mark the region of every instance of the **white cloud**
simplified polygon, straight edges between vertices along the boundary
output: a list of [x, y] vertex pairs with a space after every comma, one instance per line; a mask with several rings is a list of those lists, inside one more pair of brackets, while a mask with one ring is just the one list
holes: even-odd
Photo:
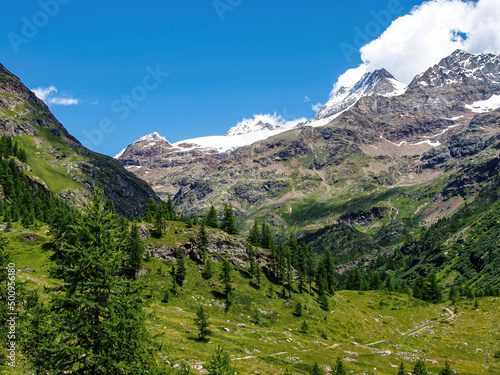
[[78, 105], [80, 102], [80, 100], [69, 97], [65, 95], [59, 96], [55, 96], [59, 92], [55, 86], [44, 87], [40, 87], [32, 89], [36, 96], [42, 100], [48, 105], [61, 105], [65, 106], [74, 105]]
[[246, 124], [250, 124], [254, 125], [259, 123], [259, 122], [285, 128], [294, 127], [299, 123], [307, 121], [307, 119], [303, 117], [298, 119], [288, 120], [284, 119], [281, 115], [275, 114], [257, 114], [253, 115], [253, 118], [245, 118], [236, 125], [237, 127]]
[[32, 89], [31, 89], [40, 100], [46, 101], [49, 96], [53, 93], [57, 93], [57, 90], [55, 86], [49, 86], [51, 87], [44, 88], [40, 87]]
[[322, 109], [323, 105], [323, 104], [318, 102], [317, 104], [313, 105], [311, 106], [313, 107], [311, 107], [313, 111], [318, 112]]
[[59, 105], [69, 106], [70, 105], [76, 105], [80, 102], [79, 101], [78, 99], [68, 98], [58, 97], [54, 97], [56, 98], [50, 98], [49, 101], [50, 104]]
[[372, 71], [382, 68], [386, 69], [402, 82], [409, 83], [415, 75], [424, 71], [457, 49], [461, 49], [473, 53], [500, 53], [500, 1], [494, 0], [462, 1], [458, 0], [431, 0], [417, 6], [408, 14], [393, 21], [380, 37], [367, 44], [360, 49], [361, 58], [364, 63], [357, 68], [350, 70], [339, 77], [339, 82], [335, 84], [334, 90], [347, 83], [351, 83], [355, 77], [361, 77], [361, 72]]
[[304, 102], [309, 102], [312, 100], [307, 96], [304, 97]]

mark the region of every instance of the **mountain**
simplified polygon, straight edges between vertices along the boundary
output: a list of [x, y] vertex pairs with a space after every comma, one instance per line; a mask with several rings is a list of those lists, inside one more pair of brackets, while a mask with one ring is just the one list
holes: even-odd
[[[206, 212], [211, 205], [221, 207], [223, 202], [231, 201], [238, 212], [241, 228], [249, 228], [254, 217], [270, 223], [278, 234], [296, 229], [298, 237], [313, 238], [315, 232], [322, 231], [323, 245], [316, 244], [323, 249], [341, 228], [345, 234], [338, 243], [357, 243], [356, 252], [361, 254], [364, 250], [378, 251], [403, 241], [416, 225], [429, 225], [454, 213], [466, 199], [472, 199], [488, 180], [487, 173], [468, 183], [452, 180], [464, 167], [484, 164], [498, 156], [499, 113], [493, 105], [499, 93], [500, 58], [486, 53], [478, 55], [457, 51], [417, 77], [404, 89], [385, 69], [366, 75], [350, 89], [340, 89], [312, 121], [325, 121], [323, 126], [300, 126], [225, 153], [212, 149], [192, 148], [188, 151], [174, 150], [166, 156], [155, 156], [130, 170], [150, 183], [160, 195], [168, 192], [186, 213], [199, 214]], [[460, 186], [460, 193], [442, 189], [455, 184]], [[335, 107], [335, 98], [343, 95], [346, 100]], [[370, 236], [369, 240], [359, 238], [358, 234]], [[353, 232], [343, 228], [347, 227], [360, 228]], [[485, 109], [479, 115], [477, 107]]]
[[406, 85], [398, 81], [385, 69], [380, 69], [370, 73], [365, 73], [357, 83], [350, 87], [339, 87], [331, 98], [308, 124], [317, 126], [324, 125], [335, 116], [350, 108], [363, 97], [368, 96], [379, 95], [388, 97], [400, 95], [405, 93]]
[[160, 200], [152, 189], [143, 181], [124, 169], [115, 159], [89, 150], [82, 146], [78, 140], [68, 133], [62, 124], [57, 120], [48, 107], [13, 74], [0, 64], [0, 134], [14, 137], [27, 153], [27, 163], [33, 175], [39, 179], [54, 193], [72, 205], [80, 204], [98, 184], [104, 189], [106, 197], [113, 200], [118, 213], [128, 216], [144, 215], [149, 198]]

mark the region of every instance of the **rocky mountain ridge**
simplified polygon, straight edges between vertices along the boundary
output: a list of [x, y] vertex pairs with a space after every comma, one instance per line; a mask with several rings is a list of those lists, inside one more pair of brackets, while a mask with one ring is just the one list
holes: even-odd
[[16, 137], [28, 154], [28, 163], [36, 177], [53, 192], [73, 205], [81, 203], [98, 184], [104, 189], [106, 197], [113, 200], [119, 213], [128, 216], [144, 215], [149, 198], [160, 200], [152, 189], [144, 182], [126, 170], [113, 158], [90, 151], [80, 144], [78, 140], [69, 134], [62, 124], [57, 120], [48, 107], [13, 74], [0, 64], [0, 134]]

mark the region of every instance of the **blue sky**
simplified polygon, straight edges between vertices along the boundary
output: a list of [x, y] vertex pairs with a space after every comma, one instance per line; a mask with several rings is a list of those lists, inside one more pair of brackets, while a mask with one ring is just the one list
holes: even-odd
[[[139, 2], [135, 1], [99, 1], [44, 0], [13, 2], [3, 5], [4, 13], [0, 27], [0, 62], [21, 78], [29, 88], [56, 88], [46, 100], [52, 99], [51, 110], [72, 134], [88, 147], [111, 156], [144, 134], [157, 131], [172, 142], [200, 136], [222, 134], [238, 122], [255, 114], [275, 112], [286, 120], [303, 116], [313, 117], [313, 104], [326, 102], [333, 85], [342, 73], [363, 63], [358, 49], [380, 35], [392, 21], [406, 14], [422, 1], [400, 0], [319, 1], [315, 0], [266, 1], [262, 0], [181, 0]], [[62, 104], [70, 98], [78, 102], [73, 105], [57, 105], [57, 97]], [[150, 70], [162, 72], [156, 80]], [[26, 20], [35, 27], [30, 30]]]

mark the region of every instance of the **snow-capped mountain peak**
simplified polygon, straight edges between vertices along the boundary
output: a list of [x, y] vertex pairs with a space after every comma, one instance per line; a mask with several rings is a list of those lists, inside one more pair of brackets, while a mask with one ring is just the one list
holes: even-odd
[[407, 86], [405, 84], [398, 81], [385, 69], [380, 69], [373, 72], [364, 74], [359, 81], [349, 87], [341, 86], [333, 94], [330, 99], [308, 124], [312, 125], [323, 124], [324, 120], [330, 120], [344, 111], [351, 107], [358, 102], [360, 98], [367, 96], [378, 95], [390, 97], [404, 94]]
[[168, 142], [168, 141], [165, 137], [161, 136], [158, 132], [155, 132], [148, 134], [140, 138], [136, 141], [134, 143], [140, 142], [143, 141], [157, 141], [162, 140]]

